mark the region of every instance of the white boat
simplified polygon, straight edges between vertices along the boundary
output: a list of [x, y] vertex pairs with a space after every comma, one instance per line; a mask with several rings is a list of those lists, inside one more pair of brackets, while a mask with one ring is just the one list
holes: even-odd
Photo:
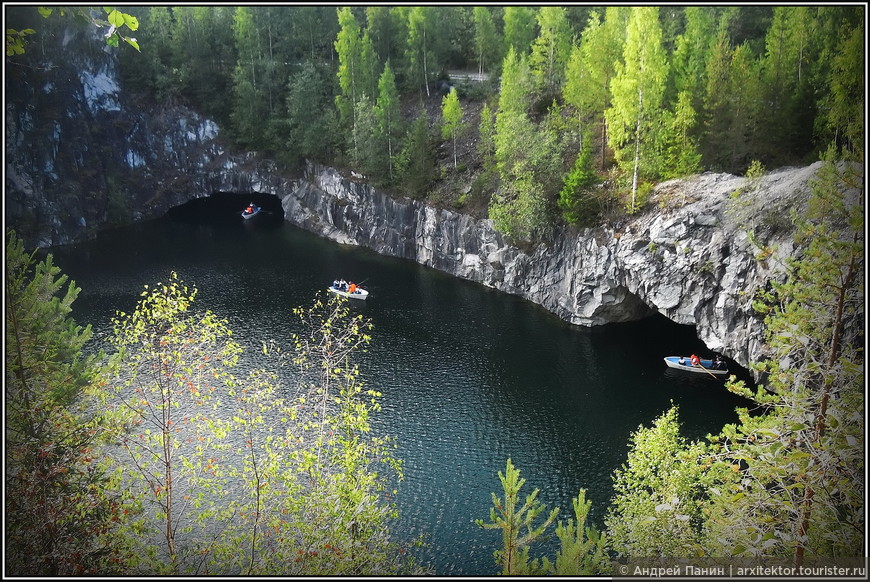
[[703, 374], [724, 375], [728, 375], [728, 370], [724, 368], [718, 369], [713, 367], [713, 360], [705, 359], [700, 359], [698, 365], [693, 365], [690, 360], [690, 357], [680, 356], [670, 356], [664, 358], [665, 363], [670, 367], [676, 369]]
[[333, 285], [328, 288], [328, 291], [341, 296], [353, 299], [365, 300], [370, 292], [358, 286], [356, 286], [353, 292], [348, 291], [347, 288], [340, 288]]
[[255, 206], [248, 207], [252, 209], [250, 213], [247, 208], [240, 213], [242, 217], [247, 220], [252, 218], [262, 211], [262, 207], [253, 205]]

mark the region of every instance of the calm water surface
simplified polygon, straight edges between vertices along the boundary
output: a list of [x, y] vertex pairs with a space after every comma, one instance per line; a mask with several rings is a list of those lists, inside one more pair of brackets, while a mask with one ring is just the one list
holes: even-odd
[[561, 507], [561, 518], [569, 517], [572, 498], [584, 487], [593, 504], [592, 519], [600, 522], [611, 494], [611, 472], [625, 460], [629, 435], [677, 403], [686, 436], [697, 439], [737, 419], [733, 409], [747, 403], [724, 390], [720, 380], [668, 370], [661, 358], [693, 351], [709, 355], [691, 328], [656, 317], [641, 322], [588, 329], [570, 326], [534, 304], [406, 261], [384, 257], [363, 249], [335, 244], [281, 222], [244, 222], [234, 213], [230, 219], [198, 223], [173, 219], [163, 219], [101, 234], [96, 241], [52, 249], [57, 264], [83, 289], [73, 311], [78, 323], [91, 323], [98, 335], [107, 333], [115, 310], [132, 310], [144, 285], [165, 281], [174, 269], [185, 283], [198, 286], [197, 306], [227, 318], [238, 340], [255, 348], [271, 338], [288, 346], [288, 334], [296, 328], [291, 308], [308, 305], [336, 278], [364, 281], [371, 294], [366, 302], [353, 302], [353, 309], [374, 321], [372, 344], [358, 359], [368, 385], [383, 392], [383, 410], [372, 418], [376, 431], [396, 436], [406, 478], [397, 486], [400, 521], [393, 531], [409, 538], [425, 533], [429, 545], [418, 553], [440, 575], [491, 575], [497, 573], [492, 554], [502, 540], [499, 533], [474, 526], [474, 518], [488, 519], [492, 491], [502, 495], [497, 475], [510, 457], [527, 481], [522, 496], [539, 487], [541, 500], [549, 507]]

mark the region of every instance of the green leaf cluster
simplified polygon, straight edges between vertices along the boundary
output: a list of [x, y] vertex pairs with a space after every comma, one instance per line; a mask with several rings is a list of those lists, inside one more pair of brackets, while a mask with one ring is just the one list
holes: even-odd
[[117, 489], [118, 473], [98, 451], [117, 430], [98, 407], [93, 392], [99, 391], [97, 354], [85, 355], [84, 346], [91, 338], [91, 328], [78, 326], [71, 316], [72, 305], [80, 291], [52, 262], [51, 254], [38, 262], [35, 253], [27, 253], [15, 232], [7, 230], [5, 284], [5, 494], [5, 573], [16, 576], [65, 576], [121, 573], [132, 556], [130, 545], [119, 533], [119, 523], [123, 517], [123, 494]]

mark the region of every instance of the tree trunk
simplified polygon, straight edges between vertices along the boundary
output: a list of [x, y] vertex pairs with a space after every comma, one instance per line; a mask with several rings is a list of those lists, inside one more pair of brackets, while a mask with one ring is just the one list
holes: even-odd
[[633, 213], [635, 210], [639, 165], [639, 149], [642, 115], [643, 93], [642, 88], [639, 93], [638, 113], [636, 127], [635, 143], [636, 142], [631, 197], [631, 212]]
[[[842, 284], [839, 288], [835, 311], [831, 342], [827, 362], [828, 369], [833, 368], [840, 351], [840, 345], [843, 329], [843, 314], [846, 298], [846, 294], [856, 274], [856, 258], [854, 252], [850, 258], [849, 268]], [[805, 543], [801, 540], [808, 534], [815, 490], [811, 483], [806, 483], [805, 491], [797, 533], [798, 539], [794, 561], [795, 567], [800, 567], [803, 563], [805, 551]], [[830, 397], [830, 384], [821, 379], [825, 387], [821, 400], [819, 411], [816, 417], [816, 423], [813, 444], [820, 444], [826, 428], [826, 419], [827, 409]], [[854, 242], [858, 241], [857, 235], [854, 235]]]

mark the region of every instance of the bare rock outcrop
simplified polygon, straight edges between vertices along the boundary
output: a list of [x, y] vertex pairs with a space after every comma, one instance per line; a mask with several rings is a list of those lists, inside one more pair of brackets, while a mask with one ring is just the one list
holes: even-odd
[[820, 165], [780, 170], [756, 179], [709, 173], [663, 183], [656, 187], [647, 210], [619, 229], [605, 228], [559, 232], [552, 241], [525, 251], [494, 230], [492, 222], [408, 200], [396, 200], [367, 185], [346, 178], [334, 169], [311, 164], [294, 189], [282, 196], [286, 220], [338, 242], [368, 247], [380, 253], [408, 259], [533, 301], [574, 324], [586, 326], [633, 320], [658, 312], [678, 323], [696, 326], [699, 337], [712, 350], [720, 352], [744, 366], [763, 355], [763, 324], [751, 306], [758, 292], [783, 275], [786, 258], [793, 254], [790, 213], [805, 206], [810, 192], [810, 182]]

